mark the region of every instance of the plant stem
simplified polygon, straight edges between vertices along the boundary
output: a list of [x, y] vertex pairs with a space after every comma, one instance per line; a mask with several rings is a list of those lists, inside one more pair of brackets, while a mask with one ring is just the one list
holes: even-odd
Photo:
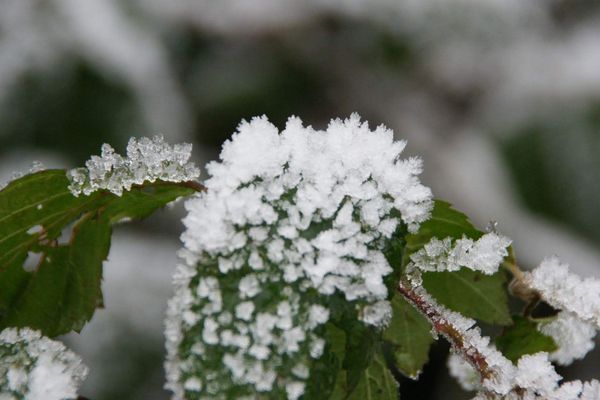
[[463, 356], [473, 367], [477, 369], [482, 379], [488, 378], [494, 373], [489, 369], [485, 356], [476, 348], [465, 343], [462, 334], [440, 313], [436, 307], [428, 303], [426, 299], [415, 291], [410, 283], [400, 280], [398, 287], [398, 292], [421, 313], [427, 318], [432, 325], [435, 331], [445, 337], [456, 351], [460, 352]]

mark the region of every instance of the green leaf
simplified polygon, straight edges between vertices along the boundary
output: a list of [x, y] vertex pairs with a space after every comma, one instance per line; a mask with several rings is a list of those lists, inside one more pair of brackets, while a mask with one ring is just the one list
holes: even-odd
[[391, 372], [388, 368], [381, 352], [376, 352], [373, 357], [371, 363], [366, 369], [362, 371], [358, 384], [347, 399], [350, 400], [399, 400], [398, 384], [395, 380]]
[[44, 330], [44, 334], [53, 337], [72, 330], [79, 331], [92, 316], [99, 302], [100, 287], [102, 272], [102, 263], [107, 257], [110, 244], [110, 226], [105, 216], [98, 219], [91, 218], [84, 220], [76, 226], [77, 234], [71, 244], [45, 248], [42, 261], [36, 271], [28, 273], [18, 266], [23, 273], [30, 275], [26, 284], [13, 301], [2, 320], [1, 327], [12, 326], [22, 327], [27, 326]]
[[[69, 182], [64, 170], [47, 170], [22, 177], [12, 182], [0, 192], [0, 329], [9, 326], [28, 326], [40, 330], [47, 336], [53, 337], [74, 330], [80, 330], [92, 316], [96, 307], [102, 304], [102, 296], [100, 288], [102, 262], [107, 256], [110, 244], [111, 225], [124, 219], [139, 219], [147, 216], [155, 210], [180, 197], [192, 194], [194, 190], [182, 184], [159, 182], [137, 186], [120, 197], [103, 190], [87, 196], [74, 197], [68, 189]], [[33, 271], [22, 268], [28, 257], [38, 254], [40, 261]], [[67, 243], [62, 243], [61, 235], [70, 237]], [[74, 230], [69, 235], [71, 224]]]
[[[341, 360], [328, 339], [323, 354], [319, 359], [314, 361], [310, 369], [310, 378], [307, 385], [303, 399], [316, 399], [320, 398], [327, 399], [331, 396], [334, 391], [341, 364]], [[342, 335], [344, 333], [340, 331]]]
[[383, 334], [383, 339], [391, 345], [395, 362], [398, 369], [409, 377], [416, 379], [425, 364], [427, 363], [430, 347], [434, 340], [431, 334], [431, 325], [424, 317], [399, 295], [395, 295], [392, 299], [393, 316], [390, 324]]
[[519, 316], [513, 316], [514, 324], [506, 328], [502, 334], [496, 338], [496, 346], [504, 355], [515, 364], [521, 356], [528, 354], [534, 354], [538, 352], [552, 352], [558, 349], [557, 345], [551, 337], [545, 335], [538, 330], [538, 323], [527, 318]]
[[463, 268], [454, 272], [428, 272], [423, 274], [423, 285], [428, 292], [442, 304], [452, 310], [459, 312], [468, 317], [474, 318], [492, 324], [507, 325], [512, 322], [509, 309], [507, 292], [505, 288], [506, 276], [504, 270], [492, 275], [486, 275], [476, 271]]
[[[387, 366], [381, 350], [381, 338], [378, 332], [355, 320], [352, 325], [341, 328], [329, 323], [327, 327], [326, 338], [331, 354], [341, 361], [342, 368], [337, 371], [333, 392], [324, 391], [317, 397], [307, 396], [306, 399], [319, 398], [328, 398], [332, 400], [399, 399], [398, 385]], [[333, 363], [328, 363], [331, 368]]]
[[352, 391], [358, 384], [365, 370], [369, 365], [379, 340], [379, 334], [373, 328], [365, 326], [362, 322], [357, 322], [352, 325], [351, 329], [346, 331], [345, 356], [342, 366], [346, 372], [347, 386], [348, 391]]
[[378, 350], [373, 356], [369, 365], [361, 371], [357, 384], [353, 388], [348, 387], [347, 372], [344, 370], [339, 371], [333, 393], [329, 397], [321, 396], [313, 397], [307, 396], [306, 399], [319, 398], [327, 398], [330, 400], [369, 400], [367, 399], [395, 400], [399, 399], [399, 395], [398, 384], [386, 364], [383, 354]]
[[[74, 197], [67, 188], [69, 182], [63, 170], [48, 170], [23, 177], [10, 183], [7, 187], [0, 191], [0, 273], [6, 269], [16, 259], [22, 258], [32, 247], [36, 246], [42, 237], [47, 241], [55, 240], [67, 224], [98, 204], [100, 199], [99, 195], [87, 197]], [[36, 233], [29, 230], [35, 227], [44, 229]]]
[[133, 188], [131, 191], [125, 192], [120, 198], [114, 195], [110, 195], [110, 200], [107, 201], [106, 206], [103, 212], [109, 216], [111, 223], [115, 223], [130, 220], [134, 220], [146, 218], [158, 209], [179, 198], [188, 196], [196, 192], [188, 187], [174, 183], [168, 182], [154, 182], [156, 183], [146, 184], [142, 187]]

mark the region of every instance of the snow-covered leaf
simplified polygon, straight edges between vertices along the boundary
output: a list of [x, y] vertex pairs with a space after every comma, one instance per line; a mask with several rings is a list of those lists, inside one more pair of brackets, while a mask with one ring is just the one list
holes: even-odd
[[[452, 272], [423, 273], [423, 283], [428, 292], [442, 304], [454, 311], [461, 312], [466, 316], [478, 319], [488, 323], [506, 325], [511, 322], [508, 306], [508, 297], [505, 287], [506, 275], [501, 271], [492, 275], [487, 275], [463, 268], [458, 271]], [[410, 255], [421, 249], [433, 238], [441, 240], [449, 237], [455, 239], [465, 237], [476, 240], [482, 237], [484, 233], [474, 227], [466, 215], [454, 209], [449, 203], [436, 199], [430, 219], [422, 223], [417, 233], [406, 235], [406, 248], [403, 258], [403, 265], [408, 264]]]

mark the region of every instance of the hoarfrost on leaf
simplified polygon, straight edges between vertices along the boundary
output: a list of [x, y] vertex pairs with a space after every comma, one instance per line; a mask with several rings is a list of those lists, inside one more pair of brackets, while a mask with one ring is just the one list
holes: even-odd
[[492, 232], [485, 234], [476, 241], [465, 237], [455, 240], [449, 237], [441, 240], [434, 237], [418, 251], [411, 255], [412, 267], [417, 268], [422, 271], [457, 271], [462, 267], [464, 267], [490, 275], [495, 273], [503, 260], [508, 254], [508, 248], [511, 243], [510, 239]]
[[123, 190], [129, 191], [133, 185], [140, 185], [146, 182], [154, 182], [158, 180], [169, 182], [181, 182], [195, 180], [200, 174], [200, 170], [190, 160], [192, 145], [187, 143], [171, 145], [165, 142], [162, 136], [156, 136], [152, 138], [131, 138], [127, 146], [127, 156], [123, 157], [107, 144], [102, 145], [100, 156], [93, 156], [86, 162], [85, 167], [70, 170], [67, 174], [70, 182], [69, 188], [76, 197], [81, 194], [88, 195], [99, 190], [107, 190], [121, 197]]
[[87, 374], [87, 369], [82, 363], [80, 358], [68, 349], [62, 343], [45, 338], [37, 331], [26, 328], [6, 328], [0, 334], [0, 385], [0, 395], [5, 395], [13, 399], [40, 400], [61, 400], [77, 398], [77, 391]]
[[[421, 161], [417, 158], [400, 159], [406, 142], [394, 140], [392, 132], [382, 126], [372, 130], [355, 113], [348, 120], [333, 120], [325, 131], [304, 127], [298, 118], [290, 118], [282, 133], [264, 117], [241, 123], [233, 137], [223, 145], [220, 160], [206, 166], [210, 176], [205, 183], [207, 191], [187, 202], [186, 230], [183, 235], [185, 262], [178, 267], [175, 294], [169, 305], [167, 320], [167, 387], [174, 392], [174, 399], [203, 397], [212, 398], [252, 397], [257, 391], [270, 391], [274, 397], [294, 399], [300, 397], [311, 378], [309, 373], [296, 373], [310, 370], [313, 361], [325, 352], [324, 326], [330, 318], [330, 297], [336, 297], [364, 323], [381, 329], [389, 322], [391, 315], [388, 289], [383, 279], [393, 271], [383, 253], [387, 241], [397, 232], [416, 231], [420, 223], [428, 218], [433, 205], [431, 191], [420, 183]], [[200, 393], [187, 390], [183, 384], [190, 375], [202, 379]], [[218, 280], [219, 300], [208, 296], [204, 286], [208, 279]], [[198, 313], [199, 321], [189, 326], [183, 318], [187, 311]], [[205, 334], [201, 354], [192, 350], [198, 339], [196, 332]], [[249, 351], [241, 351], [236, 341], [244, 342], [247, 337]], [[218, 319], [225, 313], [233, 318]]]

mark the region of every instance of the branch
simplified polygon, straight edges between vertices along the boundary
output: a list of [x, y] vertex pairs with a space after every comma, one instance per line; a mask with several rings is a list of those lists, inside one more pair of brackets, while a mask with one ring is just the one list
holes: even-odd
[[445, 337], [456, 351], [460, 352], [464, 357], [479, 373], [482, 379], [490, 378], [494, 373], [489, 367], [485, 357], [477, 348], [466, 343], [462, 334], [439, 312], [438, 307], [432, 304], [422, 295], [418, 293], [409, 282], [401, 280], [398, 286], [399, 293], [422, 314], [426, 317], [432, 325], [435, 331]]

